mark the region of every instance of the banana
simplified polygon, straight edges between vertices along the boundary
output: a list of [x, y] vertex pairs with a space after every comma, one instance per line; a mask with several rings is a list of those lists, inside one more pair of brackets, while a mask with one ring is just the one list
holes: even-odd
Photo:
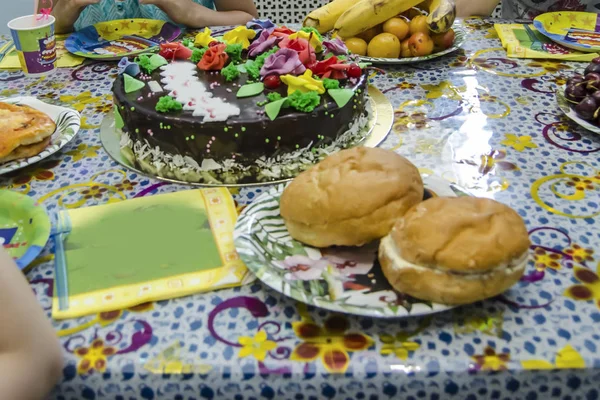
[[422, 0], [359, 0], [355, 5], [345, 11], [337, 20], [334, 26], [334, 31], [342, 38], [347, 38], [355, 36], [413, 7], [422, 2]]
[[431, 0], [429, 7], [429, 14], [427, 17], [427, 23], [430, 30], [434, 33], [444, 33], [451, 29], [456, 16], [455, 0]]
[[333, 29], [335, 23], [342, 13], [355, 4], [357, 0], [334, 0], [329, 3], [309, 13], [304, 20], [303, 25], [309, 27], [313, 27], [321, 33], [325, 33]]

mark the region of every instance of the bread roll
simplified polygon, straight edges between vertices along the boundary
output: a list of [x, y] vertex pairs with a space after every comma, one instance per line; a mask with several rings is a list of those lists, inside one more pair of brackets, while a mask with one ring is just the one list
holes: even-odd
[[530, 243], [527, 230], [521, 217], [509, 207], [490, 199], [467, 197], [448, 198], [438, 197], [423, 202], [409, 210], [395, 225], [389, 235], [382, 240], [379, 249], [379, 260], [384, 274], [395, 289], [417, 298], [445, 304], [466, 304], [498, 295], [518, 281], [524, 273]]
[[281, 214], [292, 237], [313, 247], [344, 246], [359, 246], [380, 238], [388, 234], [397, 218], [401, 217], [410, 207], [422, 201], [424, 190], [422, 180], [416, 167], [405, 158], [391, 151], [376, 148], [356, 147], [333, 154], [315, 166], [296, 177], [283, 192], [280, 203]]

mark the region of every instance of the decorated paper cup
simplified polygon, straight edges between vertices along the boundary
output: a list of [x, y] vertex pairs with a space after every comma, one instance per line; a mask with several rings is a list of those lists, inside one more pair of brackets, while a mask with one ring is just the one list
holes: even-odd
[[47, 74], [55, 70], [56, 56], [54, 27], [55, 19], [52, 15], [46, 15], [42, 17], [35, 15], [30, 15], [21, 17], [11, 20], [8, 24], [19, 58], [24, 73], [28, 75], [40, 75]]

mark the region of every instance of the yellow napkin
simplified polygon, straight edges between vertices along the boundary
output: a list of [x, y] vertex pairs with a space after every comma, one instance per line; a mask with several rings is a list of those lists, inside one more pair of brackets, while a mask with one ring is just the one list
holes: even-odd
[[[74, 67], [82, 64], [85, 58], [74, 55], [68, 52], [64, 46], [64, 43], [68, 35], [56, 35], [56, 45], [57, 61], [56, 66], [59, 68], [63, 68]], [[10, 41], [0, 48], [0, 54], [10, 47], [13, 48], [4, 57], [0, 63], [0, 69], [21, 69], [20, 63], [18, 57], [17, 52], [14, 48], [14, 42]]]
[[52, 316], [57, 319], [72, 318], [95, 313], [128, 308], [147, 302], [174, 298], [217, 289], [239, 286], [252, 281], [254, 277], [239, 258], [233, 242], [233, 232], [237, 216], [235, 205], [229, 191], [223, 187], [212, 189], [189, 190], [132, 199], [98, 206], [61, 211], [55, 228], [61, 237], [56, 249], [56, 282], [54, 294]]
[[560, 45], [552, 41], [537, 31], [533, 24], [495, 24], [494, 26], [502, 43], [503, 48], [505, 48], [509, 57], [518, 58], [541, 59], [552, 59], [570, 61], [590, 61], [594, 58], [600, 56], [596, 53], [585, 53], [570, 49]]

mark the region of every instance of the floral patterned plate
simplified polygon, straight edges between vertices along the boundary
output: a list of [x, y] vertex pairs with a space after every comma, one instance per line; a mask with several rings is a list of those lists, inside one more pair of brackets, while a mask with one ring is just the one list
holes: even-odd
[[[279, 211], [279, 200], [285, 186], [281, 184], [272, 188], [260, 196], [240, 214], [234, 232], [234, 240], [237, 252], [249, 269], [262, 281], [273, 289], [298, 301], [333, 311], [372, 317], [391, 318], [430, 314], [452, 308], [451, 306], [426, 302], [395, 291], [386, 280], [377, 259], [378, 242], [358, 248], [334, 248], [318, 249], [305, 246], [290, 237]], [[425, 197], [440, 196], [460, 196], [468, 194], [447, 181], [434, 176], [423, 176], [426, 192]]]
[[44, 159], [57, 152], [72, 140], [80, 129], [80, 116], [78, 112], [72, 109], [48, 104], [41, 101], [33, 97], [14, 97], [12, 98], [0, 99], [3, 102], [20, 105], [26, 105], [45, 113], [55, 122], [56, 128], [49, 145], [46, 149], [37, 155], [29, 158], [15, 160], [4, 164], [0, 164], [0, 175], [8, 173], [25, 167]]
[[405, 64], [426, 61], [437, 58], [458, 50], [465, 42], [467, 37], [467, 33], [465, 29], [457, 23], [453, 27], [455, 34], [455, 39], [452, 47], [449, 48], [442, 51], [425, 56], [418, 57], [398, 58], [381, 58], [362, 56], [360, 57], [361, 61], [376, 64]]
[[557, 102], [559, 107], [564, 114], [570, 119], [575, 122], [582, 127], [592, 132], [600, 134], [600, 126], [595, 125], [590, 122], [583, 119], [578, 116], [564, 95], [565, 85], [557, 89], [555, 93]]
[[18, 267], [22, 270], [38, 256], [45, 246], [51, 231], [51, 225], [50, 220], [43, 207], [36, 205], [33, 199], [25, 195], [7, 190], [0, 190], [0, 244], [15, 261]]

